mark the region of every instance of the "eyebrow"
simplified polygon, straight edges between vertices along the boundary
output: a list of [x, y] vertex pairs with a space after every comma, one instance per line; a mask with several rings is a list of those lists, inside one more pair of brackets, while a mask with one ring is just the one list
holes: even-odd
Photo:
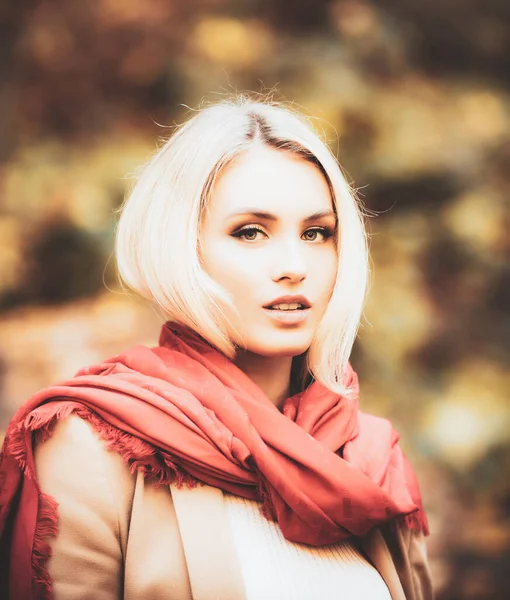
[[[251, 215], [263, 220], [273, 221], [277, 221], [278, 217], [271, 213], [257, 210], [249, 208], [246, 208], [234, 213], [231, 213], [228, 217], [228, 219], [239, 216], [244, 215]], [[336, 216], [335, 212], [331, 211], [319, 211], [307, 217], [302, 220], [303, 223], [307, 223], [324, 217], [334, 217], [336, 221]]]

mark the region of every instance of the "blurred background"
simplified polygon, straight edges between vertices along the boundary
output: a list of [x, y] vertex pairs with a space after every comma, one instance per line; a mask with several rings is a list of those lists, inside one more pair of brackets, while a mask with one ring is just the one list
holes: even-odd
[[509, 201], [510, 183], [510, 4], [507, 0], [300, 0], [99, 0], [87, 2], [27, 0], [23, 3], [3, 2], [0, 11], [0, 439], [16, 408], [39, 388], [71, 377], [77, 370], [138, 343], [156, 346], [161, 322], [153, 310], [118, 287], [113, 254], [114, 210], [119, 206], [137, 167], [147, 160], [175, 124], [184, 121], [200, 103], [219, 100], [236, 91], [274, 92], [274, 100], [284, 100], [313, 117], [372, 216], [368, 223], [371, 240], [373, 284], [351, 361], [360, 378], [362, 409], [391, 419], [419, 476], [430, 522], [429, 553], [438, 600], [510, 598], [510, 422], [508, 341], [510, 337]]

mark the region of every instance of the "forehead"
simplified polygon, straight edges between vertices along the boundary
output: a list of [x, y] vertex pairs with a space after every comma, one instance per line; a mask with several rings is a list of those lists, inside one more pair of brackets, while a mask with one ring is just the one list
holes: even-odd
[[219, 216], [229, 213], [242, 206], [251, 206], [283, 215], [291, 211], [297, 215], [332, 209], [332, 202], [328, 183], [317, 166], [289, 152], [263, 147], [258, 147], [243, 154], [221, 172], [213, 188], [208, 211]]

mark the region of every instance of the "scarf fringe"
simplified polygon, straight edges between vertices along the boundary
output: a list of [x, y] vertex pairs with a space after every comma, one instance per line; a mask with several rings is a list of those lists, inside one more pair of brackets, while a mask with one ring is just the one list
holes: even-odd
[[28, 451], [26, 440], [26, 430], [33, 433], [33, 446], [49, 439], [53, 432], [56, 422], [67, 417], [73, 413], [90, 423], [101, 439], [106, 442], [107, 449], [120, 454], [133, 476], [139, 470], [146, 479], [157, 486], [175, 483], [180, 489], [184, 484], [191, 488], [198, 484], [198, 480], [185, 471], [166, 453], [157, 449], [149, 443], [114, 427], [88, 408], [67, 402], [63, 402], [51, 415], [35, 409], [7, 432], [5, 439], [5, 452], [15, 460], [23, 474], [35, 482], [39, 495], [38, 510], [32, 555], [33, 585], [37, 591], [37, 600], [52, 600], [52, 583], [47, 566], [52, 553], [48, 539], [58, 535], [58, 504], [54, 498], [40, 490], [34, 470], [28, 460]]
[[400, 518], [406, 527], [411, 530], [421, 531], [425, 536], [429, 536], [429, 528], [427, 519], [425, 513], [422, 509], [415, 512], [408, 515], [404, 515]]
[[397, 531], [399, 526], [403, 527], [407, 529], [422, 532], [425, 536], [429, 536], [429, 528], [427, 519], [425, 513], [422, 509], [418, 509], [418, 510], [410, 514], [398, 516], [387, 523], [387, 525], [395, 534]]
[[52, 590], [52, 582], [47, 567], [47, 563], [52, 554], [52, 551], [47, 539], [51, 537], [56, 537], [58, 533], [58, 515], [57, 511], [58, 505], [54, 498], [41, 492], [39, 503], [37, 521], [34, 539], [34, 544], [32, 554], [32, 565], [34, 576], [33, 584], [39, 593], [37, 597], [46, 600], [51, 598]]
[[189, 488], [197, 486], [198, 481], [179, 465], [175, 461], [170, 455], [158, 449], [149, 443], [135, 436], [120, 430], [110, 424], [93, 412], [85, 408], [78, 407], [74, 411], [77, 415], [86, 420], [91, 424], [102, 440], [106, 442], [106, 448], [110, 451], [120, 454], [133, 476], [138, 471], [142, 472], [145, 479], [157, 487], [176, 483], [179, 488], [186, 484]]
[[18, 425], [7, 431], [4, 442], [5, 446], [5, 454], [11, 456], [18, 465], [23, 473], [33, 479], [34, 479], [34, 473], [27, 463], [27, 452], [23, 428], [23, 423], [19, 423]]
[[252, 455], [247, 460], [248, 464], [253, 470], [255, 474], [256, 484], [256, 492], [258, 497], [262, 503], [260, 510], [261, 514], [269, 521], [277, 522], [277, 515], [268, 482], [263, 476], [256, 464]]

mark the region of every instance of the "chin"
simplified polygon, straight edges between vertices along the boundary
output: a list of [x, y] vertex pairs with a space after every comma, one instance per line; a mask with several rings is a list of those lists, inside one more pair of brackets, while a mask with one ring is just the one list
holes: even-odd
[[309, 349], [311, 343], [312, 337], [309, 332], [303, 331], [289, 330], [276, 331], [263, 340], [248, 338], [247, 350], [253, 353], [264, 356], [296, 356], [305, 352]]

